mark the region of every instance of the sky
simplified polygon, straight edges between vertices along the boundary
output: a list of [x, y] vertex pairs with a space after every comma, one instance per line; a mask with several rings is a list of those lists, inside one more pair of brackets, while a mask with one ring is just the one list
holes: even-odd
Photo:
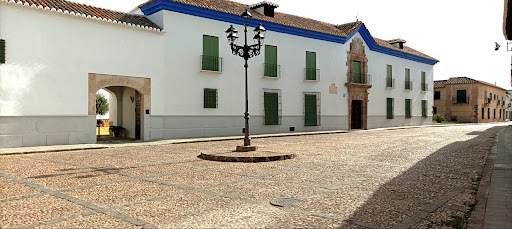
[[[270, 0], [279, 5], [277, 11], [306, 17], [334, 24], [342, 24], [355, 21], [356, 17], [365, 24], [372, 36], [386, 40], [401, 38], [407, 41], [406, 45], [441, 61], [434, 66], [434, 80], [439, 80], [464, 76], [494, 84], [506, 89], [511, 89], [511, 76], [512, 52], [507, 51], [507, 43], [503, 34], [503, 16], [504, 0], [485, 1], [475, 0], [370, 0]], [[129, 11], [147, 0], [71, 0], [94, 6], [125, 12]], [[262, 0], [235, 0], [249, 5]], [[494, 50], [496, 41], [502, 46], [498, 51]]]

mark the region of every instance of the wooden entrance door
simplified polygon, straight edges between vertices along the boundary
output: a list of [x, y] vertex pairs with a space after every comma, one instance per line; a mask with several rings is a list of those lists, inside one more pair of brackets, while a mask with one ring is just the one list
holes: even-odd
[[351, 107], [351, 129], [362, 129], [362, 101], [360, 100], [352, 100]]
[[135, 138], [137, 139], [141, 139], [141, 95], [137, 90], [135, 93], [135, 106], [136, 104], [135, 111]]

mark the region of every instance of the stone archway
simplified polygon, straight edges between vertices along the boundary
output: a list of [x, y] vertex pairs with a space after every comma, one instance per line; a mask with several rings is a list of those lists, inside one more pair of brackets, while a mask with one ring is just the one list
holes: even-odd
[[[354, 119], [360, 120], [361, 123], [355, 128], [367, 129], [368, 92], [368, 89], [371, 88], [370, 77], [367, 73], [368, 71], [368, 60], [366, 56], [363, 41], [359, 38], [354, 38], [350, 44], [350, 51], [347, 52], [347, 80], [345, 85], [348, 91], [348, 119], [349, 129], [353, 129]], [[353, 70], [354, 62], [358, 62], [360, 67], [359, 75], [359, 79], [356, 83], [353, 79], [353, 74], [357, 71]], [[358, 104], [357, 109], [361, 110], [356, 112], [353, 109], [353, 104]], [[358, 117], [352, 117], [355, 113]]]
[[124, 87], [134, 89], [138, 94], [139, 92], [141, 97], [140, 106], [140, 129], [138, 133], [140, 135], [140, 139], [147, 140], [149, 139], [149, 126], [145, 126], [144, 123], [148, 123], [149, 120], [144, 121], [145, 119], [149, 119], [151, 104], [151, 79], [147, 78], [124, 76], [111, 75], [103, 74], [89, 73], [88, 82], [88, 116], [96, 116], [96, 93], [99, 89], [106, 88]]

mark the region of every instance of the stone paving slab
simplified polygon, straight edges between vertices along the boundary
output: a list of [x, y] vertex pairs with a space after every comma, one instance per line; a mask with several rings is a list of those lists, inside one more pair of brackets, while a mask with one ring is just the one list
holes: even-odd
[[[253, 139], [253, 143], [263, 150], [297, 154], [298, 158], [282, 161], [246, 164], [205, 161], [196, 157], [201, 152], [212, 152], [234, 149], [241, 141], [233, 140], [98, 149], [0, 156], [0, 211], [0, 227], [53, 228], [249, 228], [259, 227], [272, 228], [306, 227], [311, 228], [440, 228], [457, 222], [458, 217], [462, 217], [462, 225], [475, 200], [476, 190], [484, 165], [497, 133], [505, 127], [497, 125], [461, 125], [438, 128], [410, 128], [381, 131], [359, 131], [341, 133], [262, 138]], [[302, 203], [293, 207], [276, 207], [269, 203], [276, 198], [296, 198]], [[495, 174], [501, 177], [508, 177], [504, 172]]]

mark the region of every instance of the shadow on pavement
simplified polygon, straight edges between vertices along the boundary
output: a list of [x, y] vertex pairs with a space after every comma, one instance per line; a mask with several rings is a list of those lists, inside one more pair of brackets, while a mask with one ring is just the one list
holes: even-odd
[[458, 228], [463, 228], [465, 222], [475, 204], [475, 196], [487, 156], [493, 145], [495, 136], [503, 127], [493, 127], [484, 131], [467, 133], [475, 137], [465, 141], [458, 141], [443, 147], [417, 163], [407, 170], [380, 187], [369, 199], [350, 216], [348, 220], [353, 226], [363, 228], [417, 228], [440, 227], [444, 226]]

